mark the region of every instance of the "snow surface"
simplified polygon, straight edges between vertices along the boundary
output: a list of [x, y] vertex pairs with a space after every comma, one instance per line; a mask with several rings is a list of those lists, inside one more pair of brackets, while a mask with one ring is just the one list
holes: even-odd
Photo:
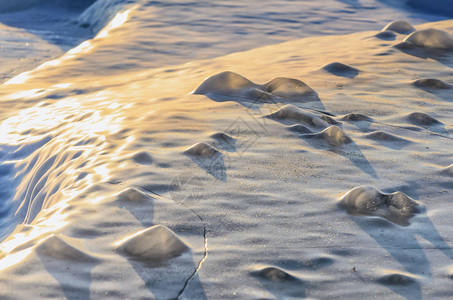
[[3, 28], [4, 34], [12, 35], [3, 46], [6, 53], [19, 50], [27, 52], [16, 55], [20, 60], [8, 67], [12, 63], [10, 59], [5, 59], [0, 66], [0, 73], [4, 79], [8, 79], [28, 69], [32, 69], [45, 61], [59, 56], [85, 39], [93, 37], [119, 11], [131, 6], [138, 5], [129, 21], [134, 30], [123, 31], [123, 35], [117, 34], [124, 44], [131, 45], [122, 55], [115, 53], [120, 63], [110, 71], [148, 68], [181, 63], [197, 59], [209, 58], [303, 37], [331, 34], [343, 34], [366, 30], [377, 30], [390, 21], [404, 19], [415, 24], [443, 19], [440, 17], [427, 14], [420, 11], [407, 9], [403, 2], [370, 0], [356, 1], [313, 1], [309, 0], [297, 1], [275, 0], [257, 1], [196, 1], [178, 0], [160, 1], [138, 0], [98, 0], [84, 10], [81, 9], [93, 1], [79, 1], [49, 0], [42, 2], [35, 0], [23, 0], [19, 1], [1, 1], [0, 6], [0, 14], [0, 22], [13, 28]]
[[453, 274], [452, 162], [453, 109], [451, 99], [453, 57], [451, 48], [452, 21], [410, 8], [405, 1], [175, 1], [123, 1], [111, 0], [73, 2], [4, 1], [0, 10], [3, 83], [0, 87], [0, 219], [2, 241], [0, 245], [0, 299], [66, 298], [71, 299], [187, 299], [328, 298], [433, 299], [450, 297]]

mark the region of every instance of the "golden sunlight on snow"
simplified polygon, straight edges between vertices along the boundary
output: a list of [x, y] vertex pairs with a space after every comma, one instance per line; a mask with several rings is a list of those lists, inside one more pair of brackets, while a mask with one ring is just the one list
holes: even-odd
[[[63, 28], [84, 37], [84, 41], [61, 39], [72, 47], [57, 58], [50, 55], [38, 66], [0, 84], [0, 299], [282, 299], [379, 298], [436, 299], [449, 297], [453, 275], [453, 219], [451, 215], [453, 150], [453, 19], [427, 23], [424, 15], [402, 10], [377, 0], [345, 1], [194, 1], [127, 1], [98, 0], [66, 3], [70, 7], [83, 3], [87, 6], [66, 14], [49, 16]], [[0, 21], [14, 23], [18, 13], [34, 19], [36, 10], [1, 13]], [[34, 23], [47, 43], [57, 43], [46, 24]]]

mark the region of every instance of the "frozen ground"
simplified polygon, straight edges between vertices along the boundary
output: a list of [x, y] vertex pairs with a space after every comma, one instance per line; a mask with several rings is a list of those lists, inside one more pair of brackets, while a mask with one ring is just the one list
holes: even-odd
[[[4, 78], [11, 78], [0, 86], [0, 188], [2, 236], [0, 263], [0, 297], [10, 299], [50, 298], [92, 299], [233, 299], [350, 298], [423, 299], [448, 298], [452, 292], [453, 264], [451, 206], [453, 183], [452, 157], [453, 21], [419, 24], [444, 18], [382, 1], [273, 1], [251, 2], [99, 1], [87, 9], [57, 6], [55, 2], [20, 10], [1, 15], [8, 47], [20, 46], [25, 62], [16, 65], [24, 74], [4, 67]], [[48, 16], [49, 23], [33, 23], [37, 11]], [[403, 18], [413, 24], [398, 22], [381, 31], [389, 21]], [[27, 53], [22, 42], [36, 41]]]

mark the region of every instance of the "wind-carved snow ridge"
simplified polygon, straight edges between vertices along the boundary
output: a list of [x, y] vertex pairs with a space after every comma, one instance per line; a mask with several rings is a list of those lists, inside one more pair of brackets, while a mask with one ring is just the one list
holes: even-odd
[[[65, 209], [66, 203], [94, 184], [107, 181], [109, 177], [109, 171], [105, 163], [114, 158], [117, 147], [109, 142], [109, 136], [115, 134], [120, 128], [121, 118], [117, 118], [115, 112], [106, 116], [97, 109], [84, 108], [77, 99], [66, 99], [66, 101], [46, 106], [36, 106], [23, 111], [18, 115], [5, 120], [0, 126], [2, 140], [10, 145], [7, 153], [3, 154], [2, 161], [9, 161], [8, 165], [2, 164], [1, 168], [6, 170], [10, 179], [9, 188], [13, 195], [7, 195], [14, 214], [14, 223], [23, 224], [49, 223], [48, 226], [57, 228], [62, 225], [68, 213]], [[54, 215], [54, 220], [49, 222], [39, 214], [45, 210]], [[105, 156], [101, 159], [96, 159], [98, 153], [107, 149], [112, 150], [111, 154]]]
[[128, 0], [98, 0], [92, 5], [88, 8], [78, 17], [76, 21], [81, 27], [90, 28], [91, 32], [95, 34], [101, 31], [120, 11], [124, 9], [126, 5], [135, 2]]

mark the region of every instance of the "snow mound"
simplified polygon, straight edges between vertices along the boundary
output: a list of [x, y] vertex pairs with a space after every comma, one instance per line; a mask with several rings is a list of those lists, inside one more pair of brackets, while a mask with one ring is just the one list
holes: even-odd
[[291, 123], [296, 122], [306, 126], [319, 129], [320, 128], [324, 129], [332, 125], [338, 125], [339, 123], [333, 119], [328, 116], [324, 115], [318, 115], [297, 107], [293, 105], [289, 104], [282, 107], [275, 112], [271, 114], [265, 116], [265, 117], [279, 121], [283, 123]]
[[234, 152], [236, 149], [235, 142], [236, 144], [236, 139], [229, 135], [223, 132], [219, 132], [212, 134], [210, 137], [215, 141], [214, 145], [226, 151], [230, 152]]
[[236, 73], [228, 71], [226, 71], [209, 77], [205, 79], [202, 83], [193, 93], [194, 94], [222, 93], [227, 95], [232, 94], [236, 91], [253, 87], [257, 86], [255, 84], [246, 78]]
[[152, 164], [153, 160], [151, 155], [146, 151], [141, 151], [136, 153], [135, 153], [132, 158], [136, 163], [144, 165]]
[[265, 84], [263, 88], [265, 92], [270, 93], [273, 95], [283, 98], [290, 99], [296, 99], [307, 94], [316, 93], [310, 87], [303, 82], [299, 80], [290, 78], [279, 77], [273, 79], [269, 82]]
[[387, 30], [385, 30], [380, 32], [375, 35], [374, 36], [380, 39], [385, 40], [395, 40], [396, 38], [396, 34], [394, 32]]
[[424, 89], [434, 90], [451, 89], [453, 88], [453, 85], [441, 80], [433, 78], [428, 78], [424, 79], [419, 79], [413, 82], [413, 85], [419, 88]]
[[366, 139], [367, 138], [371, 140], [386, 142], [399, 143], [410, 143], [410, 141], [405, 139], [383, 131], [376, 131], [366, 135]]
[[447, 167], [443, 168], [443, 171], [442, 169], [441, 174], [453, 177], [453, 164], [452, 164]]
[[419, 112], [415, 112], [408, 115], [407, 116], [407, 120], [413, 124], [415, 125], [424, 126], [428, 126], [443, 125], [443, 123], [438, 120], [430, 115], [425, 113]]
[[342, 77], [353, 78], [357, 76], [359, 72], [359, 70], [355, 68], [342, 63], [337, 62], [333, 62], [322, 67], [322, 69], [334, 75]]
[[[200, 142], [192, 146], [182, 153], [187, 156], [200, 167], [213, 176], [219, 180], [226, 181], [226, 169], [224, 160], [224, 156], [222, 152], [216, 148], [204, 142]], [[235, 150], [224, 145], [220, 145], [224, 148], [229, 148], [226, 150]]]
[[266, 280], [274, 282], [293, 281], [297, 281], [297, 278], [288, 273], [281, 269], [276, 267], [267, 267], [260, 269], [261, 270], [252, 271], [252, 275], [256, 276]]
[[378, 278], [378, 282], [384, 285], [403, 286], [409, 285], [415, 283], [417, 280], [417, 278], [411, 274], [396, 271], [392, 271], [392, 273], [388, 274], [386, 274]]
[[117, 243], [117, 246], [119, 250], [140, 260], [164, 260], [179, 256], [190, 249], [188, 245], [183, 241], [171, 230], [165, 226], [161, 225], [156, 225], [138, 232]]
[[406, 21], [402, 20], [398, 20], [388, 23], [382, 30], [382, 32], [389, 31], [391, 31], [402, 34], [408, 34], [415, 31], [416, 30], [411, 24]]
[[192, 146], [183, 153], [190, 156], [195, 156], [199, 157], [208, 158], [212, 159], [220, 155], [221, 153], [215, 148], [206, 143], [202, 142], [201, 142]]
[[453, 50], [453, 40], [451, 36], [446, 32], [441, 30], [435, 29], [426, 29], [422, 30], [416, 31], [412, 33], [403, 40], [403, 42], [408, 42], [416, 46], [431, 49]]
[[354, 113], [348, 113], [350, 114], [346, 114], [342, 119], [342, 120], [347, 121], [353, 122], [364, 121], [371, 122], [374, 120], [370, 117], [362, 114]]
[[308, 102], [318, 100], [317, 93], [302, 81], [291, 78], [278, 77], [273, 79], [267, 83], [262, 85], [256, 84], [244, 77], [234, 72], [227, 71], [212, 76], [205, 79], [192, 93], [197, 94], [205, 95], [223, 100], [229, 100], [232, 98], [237, 98], [245, 100], [259, 101], [264, 102], [285, 100], [301, 102]]
[[298, 299], [305, 298], [305, 285], [304, 281], [280, 268], [272, 266], [267, 266], [252, 271], [250, 274], [258, 280], [269, 291], [275, 294], [279, 294], [280, 298], [285, 299]]
[[340, 206], [346, 209], [349, 214], [356, 215], [377, 216], [399, 225], [404, 226], [410, 225], [409, 221], [415, 214], [420, 212], [419, 205], [416, 201], [412, 199], [402, 192], [397, 192], [390, 194], [383, 193], [371, 186], [361, 186], [353, 189], [340, 198]]
[[46, 256], [52, 259], [70, 260], [72, 261], [79, 262], [83, 261], [86, 262], [98, 260], [86, 251], [82, 246], [82, 245], [73, 239], [53, 234], [48, 238], [46, 239], [37, 246], [35, 250], [38, 254]]
[[344, 132], [343, 130], [338, 127], [334, 125], [332, 125], [326, 129], [318, 133], [317, 133], [306, 135], [303, 137], [318, 139], [326, 142], [330, 145], [334, 147], [336, 147], [351, 143], [352, 141]]
[[118, 196], [118, 199], [123, 202], [132, 203], [143, 203], [147, 201], [152, 200], [153, 198], [141, 191], [135, 188], [127, 188], [121, 192]]

